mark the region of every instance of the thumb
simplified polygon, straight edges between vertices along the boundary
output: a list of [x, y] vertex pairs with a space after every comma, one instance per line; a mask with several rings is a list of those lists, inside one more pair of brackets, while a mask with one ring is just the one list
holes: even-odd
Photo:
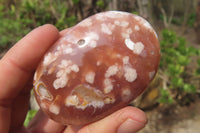
[[96, 133], [134, 133], [144, 128], [147, 122], [147, 118], [144, 112], [137, 108], [133, 107], [126, 107], [122, 109], [101, 120], [90, 124], [85, 126], [79, 130], [79, 133], [93, 133], [94, 131], [94, 129]]

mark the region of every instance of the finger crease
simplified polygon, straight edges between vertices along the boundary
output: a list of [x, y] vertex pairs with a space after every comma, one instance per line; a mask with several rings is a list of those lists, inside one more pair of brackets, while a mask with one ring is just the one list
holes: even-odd
[[29, 72], [30, 74], [30, 70], [24, 67], [23, 67], [13, 60], [9, 58], [6, 60], [10, 61], [7, 63], [9, 63], [13, 66], [17, 68], [21, 71], [28, 74]]

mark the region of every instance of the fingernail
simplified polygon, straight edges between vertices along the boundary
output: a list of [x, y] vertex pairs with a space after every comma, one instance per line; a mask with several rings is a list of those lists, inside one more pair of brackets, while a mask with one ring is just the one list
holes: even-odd
[[134, 133], [138, 131], [144, 127], [145, 125], [146, 124], [130, 119], [128, 119], [120, 125], [118, 129], [118, 132], [116, 133]]

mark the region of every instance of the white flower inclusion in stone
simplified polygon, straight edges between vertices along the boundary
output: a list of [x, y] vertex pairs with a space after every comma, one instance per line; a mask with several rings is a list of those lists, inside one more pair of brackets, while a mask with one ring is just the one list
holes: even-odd
[[86, 74], [85, 79], [88, 83], [93, 84], [94, 82], [95, 77], [95, 73], [94, 72], [90, 72]]
[[49, 111], [54, 114], [58, 115], [60, 112], [60, 107], [58, 105], [52, 104], [51, 104], [49, 108]]
[[90, 18], [88, 18], [84, 20], [78, 24], [79, 26], [84, 27], [88, 27], [92, 25], [92, 19]]
[[124, 75], [125, 79], [129, 82], [132, 82], [136, 80], [137, 78], [137, 73], [135, 69], [127, 66], [124, 68], [125, 74]]
[[79, 73], [79, 67], [75, 64], [73, 64], [71, 60], [62, 60], [60, 65], [57, 66], [61, 69], [56, 73], [56, 78], [57, 78], [53, 83], [54, 88], [57, 89], [65, 87], [67, 84], [69, 79], [68, 74], [70, 74], [72, 71], [77, 73], [78, 71]]
[[124, 65], [129, 64], [129, 56], [125, 56], [123, 59], [123, 63]]
[[113, 89], [113, 85], [111, 79], [107, 78], [106, 78], [103, 83], [104, 83], [105, 88], [104, 89], [104, 93], [106, 94], [110, 93]]
[[115, 22], [114, 20], [114, 24], [118, 26], [124, 27], [124, 28], [128, 26], [130, 24], [126, 21], [120, 21], [116, 20]]
[[111, 35], [112, 33], [112, 32], [108, 26], [109, 25], [107, 25], [104, 23], [102, 23], [101, 26], [101, 31], [106, 34]]
[[116, 75], [119, 70], [119, 69], [117, 65], [113, 65], [111, 66], [107, 69], [107, 70], [105, 74], [105, 77], [108, 78], [108, 77]]
[[137, 25], [134, 26], [136, 27], [134, 27], [136, 31], [139, 31], [140, 29], [141, 28]]
[[126, 38], [128, 39], [125, 39], [125, 44], [127, 47], [128, 48], [134, 52], [132, 53], [139, 54], [137, 55], [141, 54], [142, 50], [143, 52], [144, 46], [142, 42], [138, 42], [134, 43], [130, 38]]
[[123, 101], [127, 101], [131, 99], [131, 90], [128, 88], [124, 88], [123, 87], [121, 96]]
[[56, 60], [57, 58], [54, 54], [50, 53], [48, 53], [44, 58], [43, 65], [46, 66], [50, 64]]

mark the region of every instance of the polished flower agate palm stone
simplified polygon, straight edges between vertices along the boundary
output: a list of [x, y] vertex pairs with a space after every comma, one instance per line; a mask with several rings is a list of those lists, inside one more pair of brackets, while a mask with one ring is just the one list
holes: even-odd
[[160, 58], [160, 50], [158, 38], [154, 30], [146, 20], [136, 15], [124, 12], [116, 11], [108, 11], [106, 12], [98, 13], [82, 21], [75, 26], [67, 30], [65, 34], [47, 51], [37, 68], [34, 77], [34, 91], [37, 102], [43, 111], [52, 119], [60, 123], [67, 125], [84, 125], [96, 121], [105, 117], [117, 110], [126, 106], [139, 95], [140, 95], [152, 80], [157, 72]]

